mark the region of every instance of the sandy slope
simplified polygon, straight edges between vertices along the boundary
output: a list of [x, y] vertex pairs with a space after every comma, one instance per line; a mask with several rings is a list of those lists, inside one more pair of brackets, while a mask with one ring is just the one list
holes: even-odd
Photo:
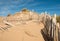
[[[37, 21], [38, 20], [38, 17], [41, 20], [42, 18], [40, 18], [40, 16], [38, 14], [35, 14], [34, 12], [26, 11], [26, 10], [24, 12], [18, 12], [18, 13], [16, 13], [15, 15], [11, 15], [5, 18], [5, 20], [3, 20], [3, 21], [8, 21], [10, 25], [12, 24], [16, 26], [12, 26], [12, 27], [10, 26], [10, 27], [8, 27], [9, 28], [4, 30], [4, 29], [2, 29], [1, 27], [6, 28], [7, 26], [6, 24], [7, 22], [4, 23], [4, 22], [2, 22], [2, 19], [0, 18], [1, 21], [0, 21], [0, 41], [44, 41], [42, 34], [41, 34], [41, 29], [43, 29], [44, 28], [44, 25], [41, 23], [40, 24], [38, 23], [39, 21]], [[25, 24], [24, 22], [26, 22]], [[18, 20], [20, 20], [18, 21]], [[32, 19], [32, 20], [31, 20]], [[37, 21], [37, 22], [36, 21]], [[1, 29], [2, 29], [2, 30]]]
[[30, 22], [27, 24], [23, 24], [17, 25], [14, 27], [8, 28], [10, 29], [3, 31], [5, 32], [0, 32], [0, 41], [44, 41], [43, 37], [41, 33], [41, 29], [43, 28], [43, 24], [39, 23], [41, 24], [33, 23], [35, 22]]

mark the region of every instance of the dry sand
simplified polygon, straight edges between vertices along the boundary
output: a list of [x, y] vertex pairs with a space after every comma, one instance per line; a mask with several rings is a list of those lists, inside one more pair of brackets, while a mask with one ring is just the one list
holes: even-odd
[[[29, 11], [27, 11], [25, 10], [25, 12], [18, 12], [18, 13], [16, 13], [15, 15], [10, 15], [10, 16], [8, 16], [5, 18], [5, 21], [7, 21], [8, 20], [10, 24], [15, 25], [11, 27], [12, 26], [8, 27], [8, 29], [5, 30], [3, 29], [1, 27], [6, 28], [7, 26], [4, 22], [2, 22], [2, 19], [4, 21], [3, 19], [0, 18], [1, 21], [0, 21], [0, 41], [45, 41], [41, 33], [41, 29], [43, 29], [44, 28], [44, 25], [41, 23], [40, 24], [38, 22], [33, 22], [33, 21], [37, 21], [38, 20], [38, 18], [40, 18], [40, 21], [42, 18], [39, 17], [39, 15]], [[32, 18], [32, 20], [31, 21], [27, 21], [30, 20], [30, 18]], [[26, 24], [24, 23], [26, 21]], [[19, 20], [18, 22], [17, 20]], [[14, 21], [14, 20], [16, 20]], [[19, 22], [19, 21], [21, 21]], [[6, 22], [6, 23], [8, 23]], [[26, 14], [25, 14], [26, 13]], [[2, 30], [1, 29], [2, 29]]]
[[45, 28], [43, 27], [45, 26], [41, 23], [39, 24], [32, 22], [27, 23], [29, 24], [20, 24], [10, 28], [7, 29], [9, 30], [6, 30], [2, 31], [4, 32], [0, 31], [0, 41], [44, 41], [43, 37], [41, 33], [41, 29]]

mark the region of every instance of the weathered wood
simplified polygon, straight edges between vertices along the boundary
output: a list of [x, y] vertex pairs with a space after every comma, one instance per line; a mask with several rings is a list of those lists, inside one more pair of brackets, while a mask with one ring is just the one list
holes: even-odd
[[[44, 20], [45, 28], [42, 30], [46, 37], [48, 37], [47, 40], [48, 41], [59, 41], [58, 38], [58, 32], [59, 24], [57, 24], [56, 19], [56, 13], [54, 16], [50, 18], [49, 15], [45, 15], [45, 18], [42, 20]], [[46, 39], [46, 38], [45, 37], [45, 39]]]

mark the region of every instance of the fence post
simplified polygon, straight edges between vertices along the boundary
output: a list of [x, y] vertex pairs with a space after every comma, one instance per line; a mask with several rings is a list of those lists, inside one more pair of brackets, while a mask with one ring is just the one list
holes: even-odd
[[58, 39], [58, 33], [59, 23], [57, 23], [56, 26], [56, 41], [60, 41]]
[[58, 24], [56, 22], [56, 13], [53, 18], [53, 22], [52, 20], [53, 24], [53, 37], [54, 41], [58, 41]]

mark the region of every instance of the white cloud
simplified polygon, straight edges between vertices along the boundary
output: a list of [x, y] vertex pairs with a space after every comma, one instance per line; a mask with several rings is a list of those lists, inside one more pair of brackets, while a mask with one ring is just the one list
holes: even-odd
[[2, 7], [1, 12], [0, 10], [0, 15], [8, 14], [10, 11], [9, 12], [8, 7]]
[[12, 5], [10, 5], [11, 8], [12, 6], [12, 8], [16, 6]]
[[32, 0], [25, 0], [25, 3], [24, 0], [22, 0], [19, 5], [19, 7], [22, 7], [28, 4], [28, 3], [34, 1]]
[[8, 10], [8, 8], [4, 7], [3, 10]]
[[30, 2], [35, 1], [33, 0], [26, 0]]
[[10, 14], [10, 11], [1, 11], [0, 14], [0, 16], [7, 16], [9, 12]]
[[3, 11], [8, 11], [9, 8], [6, 6], [5, 6], [0, 9]]
[[34, 7], [38, 5], [45, 4], [45, 2], [35, 2], [37, 3], [33, 3], [29, 5], [27, 6], [29, 7]]
[[4, 4], [2, 3], [4, 2], [0, 2], [0, 5]]

